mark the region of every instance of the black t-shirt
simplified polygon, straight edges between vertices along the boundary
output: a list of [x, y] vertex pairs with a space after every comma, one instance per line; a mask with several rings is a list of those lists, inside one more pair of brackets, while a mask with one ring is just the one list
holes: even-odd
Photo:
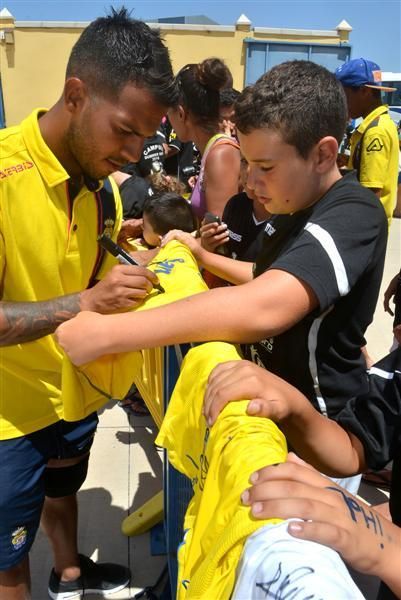
[[197, 158], [198, 152], [192, 141], [186, 142], [182, 142], [178, 137], [168, 120], [163, 125], [163, 132], [165, 136], [167, 145], [177, 150], [177, 153], [172, 156], [165, 159], [164, 166], [166, 173], [178, 177], [180, 181], [187, 182], [188, 178], [196, 174], [197, 168]]
[[143, 208], [146, 199], [153, 194], [150, 184], [143, 178], [133, 174], [129, 179], [127, 179], [120, 185], [119, 189], [123, 207], [123, 219], [142, 218]]
[[267, 221], [256, 222], [253, 212], [252, 202], [248, 197], [244, 191], [232, 197], [227, 203], [223, 211], [222, 220], [228, 227], [228, 233], [230, 238], [226, 245], [229, 256], [239, 260], [253, 262], [260, 252], [263, 242], [263, 232]]
[[145, 140], [141, 158], [138, 164], [139, 171], [141, 176], [145, 177], [152, 172], [157, 172], [163, 169], [165, 154], [163, 144], [167, 143], [164, 133], [158, 130], [155, 135]]
[[353, 398], [339, 414], [337, 420], [344, 428], [352, 432], [363, 443], [367, 465], [374, 470], [379, 470], [393, 459], [393, 471], [390, 496], [390, 507], [393, 520], [397, 525], [401, 527], [401, 346], [373, 366], [369, 372], [369, 393]]
[[176, 154], [166, 158], [164, 162], [164, 168], [167, 174], [178, 176], [178, 162], [179, 154], [182, 149], [182, 142], [178, 138], [176, 134], [168, 120], [163, 125], [163, 132], [165, 136], [167, 145], [177, 151]]
[[308, 209], [292, 215], [280, 215], [272, 218], [265, 227], [264, 246], [256, 262], [254, 271], [255, 277], [270, 268], [286, 271], [309, 285], [316, 295], [320, 306], [292, 328], [280, 335], [243, 347], [246, 357], [262, 365], [283, 378], [302, 391], [317, 409], [331, 417], [335, 417], [350, 398], [367, 391], [368, 385], [365, 364], [360, 349], [365, 343], [364, 334], [373, 317], [382, 277], [387, 237], [387, 223], [382, 205], [373, 192], [359, 185], [354, 174], [350, 173], [334, 184], [318, 202]]
[[164, 167], [165, 153], [163, 144], [166, 144], [166, 138], [163, 130], [158, 130], [154, 136], [145, 139], [143, 147], [140, 161], [136, 163], [128, 163], [120, 169], [121, 171], [131, 175], [136, 175], [140, 177], [147, 177], [152, 171], [157, 172]]

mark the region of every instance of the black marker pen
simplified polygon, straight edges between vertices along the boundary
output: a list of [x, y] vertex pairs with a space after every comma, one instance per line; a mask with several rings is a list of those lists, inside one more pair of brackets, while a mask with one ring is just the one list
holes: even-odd
[[[138, 266], [142, 266], [128, 253], [122, 248], [115, 243], [111, 238], [104, 234], [98, 237], [98, 243], [107, 251], [117, 258], [121, 264], [125, 264]], [[162, 293], [166, 292], [160, 284], [154, 284], [153, 287]]]

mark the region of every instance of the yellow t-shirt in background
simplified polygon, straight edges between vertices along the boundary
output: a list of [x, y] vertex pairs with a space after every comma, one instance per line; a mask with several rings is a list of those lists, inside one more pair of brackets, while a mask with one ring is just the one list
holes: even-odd
[[[387, 105], [382, 105], [366, 116], [351, 136], [351, 152], [348, 167], [352, 170], [355, 150], [358, 143], [363, 135], [359, 181], [365, 187], [381, 190], [380, 200], [385, 210], [389, 225], [391, 224], [392, 216], [396, 201], [397, 193], [397, 187], [399, 152], [398, 136], [396, 127], [389, 115]], [[377, 118], [379, 123], [371, 127], [368, 126]]]

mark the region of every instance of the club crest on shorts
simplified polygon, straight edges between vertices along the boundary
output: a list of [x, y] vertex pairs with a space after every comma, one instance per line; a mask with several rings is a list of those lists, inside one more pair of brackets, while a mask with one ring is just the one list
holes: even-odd
[[27, 528], [24, 526], [20, 526], [12, 532], [11, 537], [11, 542], [14, 550], [17, 550], [24, 546], [27, 540]]

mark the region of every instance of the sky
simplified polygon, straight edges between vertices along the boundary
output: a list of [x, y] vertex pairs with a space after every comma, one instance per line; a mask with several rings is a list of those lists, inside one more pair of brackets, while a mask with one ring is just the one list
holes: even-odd
[[253, 26], [260, 27], [314, 29], [334, 29], [344, 18], [353, 28], [349, 39], [352, 49], [352, 58], [365, 57], [378, 63], [383, 71], [401, 72], [401, 0], [250, 0], [180, 0], [176, 1], [166, 0], [152, 1], [110, 0], [1, 0], [0, 8], [6, 7], [17, 20], [34, 20], [89, 21], [105, 14], [110, 5], [117, 7], [123, 4], [128, 8], [133, 10], [132, 16], [145, 20], [161, 17], [204, 14], [222, 25], [233, 25], [242, 12], [251, 20]]

